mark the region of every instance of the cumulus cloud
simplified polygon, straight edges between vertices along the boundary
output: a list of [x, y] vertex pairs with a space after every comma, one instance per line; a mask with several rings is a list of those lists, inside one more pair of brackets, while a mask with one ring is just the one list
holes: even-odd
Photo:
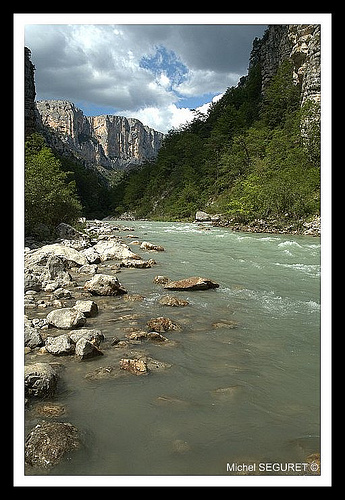
[[[165, 133], [174, 128], [176, 129], [182, 124], [192, 120], [194, 118], [194, 114], [190, 108], [180, 108], [175, 105], [177, 104], [172, 103], [165, 107], [147, 107], [139, 109], [135, 112], [135, 118], [139, 119], [143, 123], [150, 127]], [[119, 113], [123, 116], [133, 117], [133, 111], [129, 110], [123, 110]]]
[[240, 76], [246, 74], [251, 45], [255, 36], [261, 36], [265, 27], [253, 25], [116, 25], [85, 24], [75, 25], [64, 24], [38, 25], [26, 25], [25, 44], [30, 48], [36, 69], [35, 78], [38, 99], [65, 99], [74, 102], [78, 106], [96, 110], [109, 109], [114, 113], [138, 118], [146, 124], [163, 131], [176, 126], [193, 115], [188, 107], [179, 107], [182, 98], [185, 106], [187, 98], [221, 93], [228, 87], [237, 83]]

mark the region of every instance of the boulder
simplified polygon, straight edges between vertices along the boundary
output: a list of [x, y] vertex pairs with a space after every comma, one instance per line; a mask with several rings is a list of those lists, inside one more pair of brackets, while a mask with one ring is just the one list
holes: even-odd
[[98, 312], [98, 307], [96, 303], [94, 301], [90, 300], [77, 300], [75, 305], [73, 308], [82, 313], [86, 317], [93, 317], [97, 316]]
[[101, 355], [103, 355], [103, 354], [93, 342], [84, 337], [81, 337], [77, 342], [75, 348], [75, 355], [80, 359], [85, 359]]
[[64, 308], [60, 309], [57, 309], [50, 312], [47, 316], [47, 322], [51, 325], [61, 329], [70, 329], [82, 326], [86, 323], [86, 318], [84, 314], [77, 310], [73, 308]]
[[184, 290], [188, 291], [199, 290], [203, 290], [215, 288], [219, 288], [219, 284], [207, 278], [197, 277], [186, 278], [181, 280], [175, 281], [170, 281], [164, 285], [164, 288], [170, 290], [177, 290], [175, 291]]
[[42, 338], [40, 333], [39, 330], [30, 324], [32, 322], [28, 321], [24, 321], [24, 343], [25, 347], [29, 347], [31, 349], [42, 346], [43, 344]]
[[211, 221], [211, 216], [207, 213], [203, 211], [197, 211], [195, 217], [195, 221], [200, 222]]
[[47, 264], [48, 258], [52, 255], [54, 255], [61, 258], [64, 263], [65, 268], [78, 267], [83, 265], [88, 264], [86, 257], [80, 252], [70, 247], [61, 244], [55, 243], [56, 244], [46, 245], [41, 247], [35, 250], [28, 252], [25, 257], [25, 265], [27, 266], [38, 265], [43, 266]]
[[25, 463], [31, 466], [39, 468], [48, 469], [58, 464], [66, 453], [68, 453], [79, 448], [80, 444], [79, 432], [77, 428], [70, 423], [66, 422], [52, 422], [42, 421], [33, 428], [27, 437], [25, 443]]
[[52, 291], [59, 287], [64, 286], [72, 280], [67, 270], [72, 267], [78, 267], [88, 263], [86, 257], [76, 250], [61, 244], [53, 244], [51, 245], [46, 245], [40, 248], [32, 250], [26, 252], [24, 258], [24, 285], [25, 291], [30, 290], [40, 291], [42, 288], [48, 291]]
[[72, 280], [71, 276], [68, 271], [65, 270], [65, 264], [62, 258], [55, 255], [52, 255], [48, 257], [47, 263], [45, 269], [41, 275], [40, 278], [42, 285], [43, 290], [52, 291], [65, 286], [69, 284]]
[[89, 264], [82, 266], [78, 269], [78, 273], [83, 274], [94, 274], [97, 272], [98, 268], [99, 267], [95, 264]]
[[100, 256], [98, 252], [93, 248], [95, 247], [89, 247], [81, 252], [84, 257], [86, 258], [88, 263], [91, 264], [96, 264], [100, 263]]
[[53, 355], [60, 356], [72, 354], [74, 351], [74, 346], [68, 334], [63, 334], [56, 337], [47, 337], [45, 343], [45, 347], [46, 351]]
[[100, 330], [94, 329], [90, 329], [82, 328], [78, 330], [72, 330], [69, 335], [71, 340], [76, 344], [81, 338], [83, 338], [90, 341], [95, 345], [98, 347], [103, 339], [104, 341], [104, 336]]
[[141, 243], [140, 248], [144, 250], [155, 251], [164, 251], [164, 247], [162, 246], [153, 244], [145, 241]]
[[59, 288], [55, 290], [54, 291], [51, 298], [54, 300], [57, 299], [68, 299], [72, 298], [72, 294], [71, 294], [70, 290], [63, 288]]
[[130, 248], [126, 244], [122, 243], [116, 239], [110, 238], [112, 239], [107, 239], [101, 240], [91, 248], [99, 254], [101, 262], [112, 259], [120, 260], [133, 259], [140, 259], [140, 256], [132, 252]]
[[87, 281], [84, 285], [84, 289], [94, 295], [106, 296], [126, 294], [127, 292], [123, 287], [117, 278], [109, 275], [101, 274], [96, 274], [91, 280]]
[[37, 397], [44, 398], [53, 396], [57, 388], [58, 374], [50, 364], [46, 363], [36, 363], [24, 366], [24, 377], [25, 395], [28, 397]]
[[169, 282], [169, 278], [166, 276], [159, 275], [154, 277], [153, 282], [155, 284], [165, 284]]

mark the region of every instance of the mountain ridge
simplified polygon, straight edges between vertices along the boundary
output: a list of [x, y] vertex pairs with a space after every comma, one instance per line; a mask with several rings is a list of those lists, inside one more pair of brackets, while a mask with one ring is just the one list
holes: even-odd
[[109, 170], [124, 170], [148, 161], [155, 159], [161, 145], [164, 135], [145, 125], [140, 121], [134, 118], [129, 118], [117, 115], [109, 115], [87, 116], [72, 102], [65, 100], [38, 100], [36, 104], [38, 119], [44, 131], [49, 144], [59, 153], [65, 155], [72, 155], [77, 159], [83, 161], [86, 166], [95, 168], [100, 171]]

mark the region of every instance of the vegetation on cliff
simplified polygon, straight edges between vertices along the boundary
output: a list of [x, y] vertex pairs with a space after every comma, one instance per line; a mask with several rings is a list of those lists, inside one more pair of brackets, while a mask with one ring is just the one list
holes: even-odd
[[50, 148], [47, 147], [43, 138], [38, 133], [33, 133], [28, 139], [25, 144], [25, 234], [46, 238], [50, 237], [52, 232], [60, 222], [72, 223], [76, 221], [81, 213], [81, 205], [76, 193], [76, 186], [74, 181], [68, 179], [68, 174], [61, 169], [61, 163], [54, 155]]

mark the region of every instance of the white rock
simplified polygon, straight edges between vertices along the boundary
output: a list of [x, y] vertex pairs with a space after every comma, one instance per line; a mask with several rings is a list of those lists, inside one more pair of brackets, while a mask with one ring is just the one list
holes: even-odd
[[47, 316], [47, 321], [49, 324], [62, 329], [69, 329], [85, 325], [86, 320], [85, 315], [79, 311], [73, 308], [63, 308], [61, 309], [57, 309], [50, 312]]

